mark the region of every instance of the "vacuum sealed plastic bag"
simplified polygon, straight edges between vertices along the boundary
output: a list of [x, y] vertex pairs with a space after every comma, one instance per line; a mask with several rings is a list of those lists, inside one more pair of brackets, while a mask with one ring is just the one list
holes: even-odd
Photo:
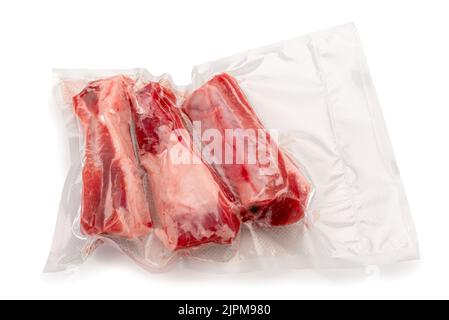
[[347, 25], [250, 51], [195, 67], [190, 86], [177, 86], [168, 75], [157, 77], [142, 69], [115, 71], [55, 70], [55, 102], [66, 120], [70, 141], [72, 165], [63, 191], [55, 236], [46, 271], [58, 271], [80, 264], [101, 244], [113, 245], [148, 270], [164, 270], [170, 266], [185, 265], [212, 271], [254, 270], [263, 267], [335, 267], [390, 263], [419, 257], [417, 239], [387, 133], [356, 31], [353, 25]]

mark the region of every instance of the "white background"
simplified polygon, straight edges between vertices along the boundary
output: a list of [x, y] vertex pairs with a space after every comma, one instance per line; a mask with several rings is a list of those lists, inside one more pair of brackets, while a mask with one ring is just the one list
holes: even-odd
[[[449, 154], [448, 150], [449, 124], [449, 25], [447, 1], [262, 1], [136, 1], [132, 0], [120, 1], [25, 1], [17, 0], [0, 3], [0, 84], [1, 100], [0, 132], [1, 146], [0, 169], [0, 298], [247, 298], [449, 298]], [[421, 260], [377, 269], [328, 271], [301, 270], [262, 272], [234, 275], [218, 275], [179, 271], [162, 274], [148, 274], [114, 251], [103, 248], [76, 272], [68, 277], [60, 275], [44, 276], [42, 271], [51, 243], [60, 194], [69, 164], [67, 143], [60, 117], [49, 105], [51, 79], [51, 68], [113, 68], [145, 67], [155, 74], [169, 72], [179, 84], [188, 83], [193, 65], [270, 43], [341, 24], [354, 21], [361, 37], [396, 154], [417, 229], [422, 256]]]

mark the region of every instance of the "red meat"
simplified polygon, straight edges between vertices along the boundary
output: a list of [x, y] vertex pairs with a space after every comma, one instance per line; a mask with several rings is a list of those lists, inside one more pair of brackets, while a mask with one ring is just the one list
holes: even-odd
[[[224, 185], [228, 186], [228, 191], [241, 205], [240, 215], [244, 221], [255, 220], [262, 225], [287, 225], [297, 222], [303, 217], [310, 190], [310, 185], [289, 157], [279, 149], [261, 123], [235, 79], [227, 74], [220, 74], [213, 78], [193, 93], [183, 104], [183, 109], [192, 121], [200, 121], [202, 130], [213, 129], [218, 130], [223, 138], [222, 143], [222, 157], [219, 162], [213, 163], [213, 168], [218, 176], [222, 179]], [[237, 157], [239, 146], [237, 140], [240, 136], [247, 147], [253, 145], [264, 158], [253, 157], [251, 162], [249, 153], [243, 161]], [[236, 138], [226, 140], [227, 129], [231, 129]], [[231, 161], [226, 162], [225, 154], [228, 157], [231, 150]], [[251, 129], [256, 135], [244, 135]]]
[[132, 101], [129, 95], [132, 80], [119, 76], [112, 78], [92, 82], [80, 93], [73, 98], [74, 109], [84, 128], [85, 136], [85, 150], [82, 174], [83, 185], [81, 211], [81, 227], [83, 232], [90, 235], [95, 234], [104, 234], [120, 236], [130, 238], [137, 237], [147, 234], [152, 225], [147, 198], [133, 145], [130, 131], [132, 118], [131, 107]]
[[136, 94], [137, 103], [134, 110], [134, 117], [136, 129], [136, 134], [141, 163], [147, 173], [153, 201], [155, 216], [155, 226], [157, 234], [167, 247], [173, 250], [191, 247], [210, 242], [226, 244], [231, 242], [237, 234], [240, 226], [239, 220], [232, 210], [232, 203], [228, 200], [206, 165], [201, 160], [191, 143], [190, 134], [185, 130], [180, 109], [176, 105], [176, 98], [170, 90], [153, 81], [147, 85]]

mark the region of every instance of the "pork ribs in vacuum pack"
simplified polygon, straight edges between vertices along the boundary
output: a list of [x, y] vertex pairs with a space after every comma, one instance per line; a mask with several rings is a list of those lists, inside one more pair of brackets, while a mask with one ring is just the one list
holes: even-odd
[[[277, 144], [261, 122], [234, 78], [227, 74], [219, 74], [192, 93], [179, 106], [174, 91], [156, 82], [147, 82], [137, 88], [135, 81], [122, 75], [92, 82], [73, 99], [74, 110], [84, 128], [85, 144], [82, 173], [81, 230], [88, 235], [107, 235], [134, 238], [147, 235], [152, 228], [167, 248], [174, 250], [192, 247], [207, 243], [227, 244], [232, 242], [238, 234], [240, 222], [253, 221], [266, 226], [280, 226], [294, 223], [303, 218], [311, 187], [294, 162]], [[213, 129], [221, 134], [220, 153], [223, 157], [221, 162], [214, 158], [204, 158], [201, 149], [205, 145], [194, 143], [193, 129], [198, 121], [202, 130]], [[239, 158], [238, 152], [243, 145], [238, 140], [248, 129], [257, 134], [244, 136], [246, 145], [255, 147], [256, 157], [250, 159], [250, 154]], [[230, 129], [232, 140], [227, 138]]]

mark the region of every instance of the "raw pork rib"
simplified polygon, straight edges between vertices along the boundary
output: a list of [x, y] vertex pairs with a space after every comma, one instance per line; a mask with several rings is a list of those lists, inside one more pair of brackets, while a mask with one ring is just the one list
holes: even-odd
[[85, 152], [82, 176], [83, 184], [81, 214], [81, 223], [82, 231], [87, 234], [105, 234], [121, 236], [130, 238], [145, 235], [152, 226], [148, 203], [132, 142], [130, 130], [132, 118], [131, 107], [132, 103], [128, 93], [133, 80], [121, 76], [92, 82], [80, 93], [73, 98], [74, 110], [85, 128]]
[[[136, 134], [138, 143], [141, 163], [147, 172], [154, 206], [156, 231], [159, 237], [169, 249], [173, 250], [191, 247], [210, 242], [219, 243], [229, 243], [235, 238], [240, 226], [239, 218], [231, 211], [232, 205], [224, 194], [207, 167], [202, 161], [191, 144], [191, 139], [182, 122], [181, 110], [176, 105], [176, 98], [172, 92], [158, 83], [151, 82], [136, 94], [137, 104], [135, 111]], [[179, 163], [181, 158], [187, 161]]]
[[[255, 220], [264, 225], [287, 225], [297, 222], [303, 217], [310, 189], [310, 185], [290, 159], [278, 148], [264, 128], [235, 79], [226, 73], [216, 76], [193, 93], [183, 105], [183, 109], [192, 121], [201, 121], [201, 127], [203, 131], [207, 129], [217, 129], [225, 138], [227, 129], [250, 129], [257, 133], [262, 132], [265, 140], [270, 142], [263, 153], [268, 162], [261, 163], [258, 157], [253, 162], [247, 161], [236, 161], [236, 153], [237, 147], [235, 138], [229, 142], [226, 138], [222, 144], [222, 152], [223, 156], [221, 163], [214, 164], [214, 169], [225, 184], [229, 186], [229, 190], [240, 203], [242, 208], [240, 213], [243, 221]], [[247, 136], [249, 140], [245, 140], [248, 146], [251, 139], [258, 152], [261, 147], [256, 137]], [[232, 150], [233, 161], [225, 163], [224, 157], [226, 150]]]

